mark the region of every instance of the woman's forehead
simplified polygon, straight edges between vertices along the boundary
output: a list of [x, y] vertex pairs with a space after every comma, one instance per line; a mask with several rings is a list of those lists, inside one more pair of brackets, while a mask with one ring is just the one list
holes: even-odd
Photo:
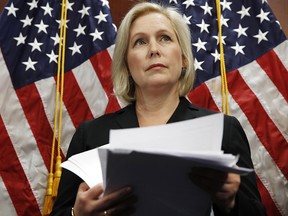
[[131, 25], [130, 30], [130, 34], [131, 32], [140, 31], [145, 32], [152, 28], [165, 30], [170, 31], [174, 31], [171, 21], [164, 14], [157, 12], [151, 12], [138, 16]]

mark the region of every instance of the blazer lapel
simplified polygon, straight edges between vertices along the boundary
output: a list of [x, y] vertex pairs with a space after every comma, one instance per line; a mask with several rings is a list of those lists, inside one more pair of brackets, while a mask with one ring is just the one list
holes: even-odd
[[199, 117], [199, 108], [193, 105], [184, 97], [180, 97], [180, 101], [178, 106], [175, 111], [171, 117], [168, 121], [168, 123], [170, 123], [177, 122], [185, 120], [192, 119]]
[[139, 127], [139, 125], [136, 113], [135, 107], [135, 103], [128, 105], [124, 108], [118, 111], [117, 114], [117, 118], [116, 120], [120, 128], [132, 128]]

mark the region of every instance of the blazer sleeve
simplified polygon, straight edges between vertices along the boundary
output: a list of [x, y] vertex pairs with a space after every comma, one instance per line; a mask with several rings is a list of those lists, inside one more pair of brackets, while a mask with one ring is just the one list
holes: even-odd
[[[78, 188], [80, 184], [83, 180], [73, 173], [65, 169], [62, 169], [62, 173], [60, 181], [58, 190], [58, 194], [54, 204], [53, 209], [50, 215], [55, 216], [71, 216], [71, 210], [74, 205]], [[83, 122], [78, 128], [75, 133], [71, 141], [67, 154], [66, 158], [68, 158], [73, 155], [82, 152], [86, 150], [85, 147], [84, 140], [85, 138], [83, 134], [85, 129], [84, 130], [85, 125]]]
[[[240, 156], [237, 165], [241, 167], [254, 168], [252, 163], [250, 149], [248, 141], [245, 133], [243, 129], [238, 120], [234, 117], [225, 116], [224, 121], [224, 131], [223, 135], [222, 148], [225, 153], [229, 153]], [[241, 176], [241, 183], [238, 191], [236, 197], [236, 206], [229, 215], [236, 216], [245, 216], [249, 215], [258, 216], [266, 215], [266, 211], [261, 199], [257, 186], [256, 182], [256, 178], [255, 171], [246, 175]], [[215, 216], [224, 215], [217, 207], [215, 204], [213, 208]]]

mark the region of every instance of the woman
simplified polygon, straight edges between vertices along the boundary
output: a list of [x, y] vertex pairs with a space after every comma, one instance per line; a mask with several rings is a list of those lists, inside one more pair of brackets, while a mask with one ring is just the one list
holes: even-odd
[[[105, 115], [96, 119], [82, 123], [75, 133], [68, 151], [67, 157], [109, 143], [109, 129], [116, 129], [158, 125], [190, 119], [212, 114], [213, 112], [194, 106], [184, 97], [191, 89], [194, 79], [194, 75], [189, 29], [181, 15], [174, 8], [167, 8], [151, 3], [140, 3], [133, 7], [124, 18], [119, 29], [116, 41], [112, 66], [114, 87], [117, 96], [129, 104], [118, 112]], [[190, 177], [192, 181], [211, 195], [214, 215], [265, 215], [265, 209], [262, 204], [256, 184], [254, 173], [250, 175], [241, 177], [237, 174], [223, 172], [201, 168], [193, 168]], [[52, 215], [106, 215], [128, 215], [134, 211], [133, 206], [135, 199], [132, 190], [129, 186], [123, 188], [110, 194], [103, 196], [103, 188], [100, 184], [90, 188], [79, 178], [71, 172], [63, 170], [57, 199], [55, 203]], [[222, 149], [225, 153], [239, 154], [240, 158], [237, 166], [253, 168], [249, 146], [245, 134], [238, 121], [234, 117], [224, 116], [224, 131]]]

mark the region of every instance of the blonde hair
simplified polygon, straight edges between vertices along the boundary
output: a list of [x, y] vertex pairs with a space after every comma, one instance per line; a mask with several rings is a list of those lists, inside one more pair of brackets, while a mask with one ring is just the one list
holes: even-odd
[[125, 101], [126, 103], [130, 103], [136, 100], [135, 95], [135, 87], [133, 83], [129, 77], [129, 71], [127, 61], [127, 52], [129, 40], [130, 29], [133, 22], [139, 17], [150, 12], [154, 12], [162, 14], [170, 20], [178, 40], [184, 59], [186, 62], [186, 72], [184, 76], [179, 79], [179, 96], [184, 96], [188, 94], [192, 87], [194, 82], [195, 77], [194, 62], [191, 47], [191, 39], [190, 32], [189, 28], [181, 14], [177, 10], [176, 8], [170, 7], [166, 7], [159, 5], [155, 3], [144, 2], [135, 5], [126, 15], [123, 20], [118, 30], [113, 57], [112, 66], [112, 77], [114, 88], [115, 93], [120, 99]]

